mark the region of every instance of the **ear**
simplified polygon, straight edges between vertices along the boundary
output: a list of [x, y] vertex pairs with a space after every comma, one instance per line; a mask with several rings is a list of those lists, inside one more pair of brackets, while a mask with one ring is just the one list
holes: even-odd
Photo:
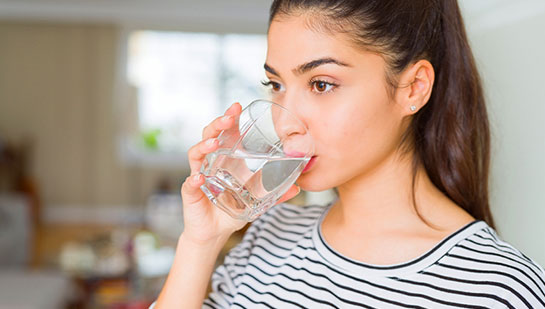
[[402, 72], [399, 81], [399, 85], [396, 92], [396, 101], [400, 106], [404, 115], [411, 115], [417, 113], [428, 101], [431, 95], [435, 76], [432, 64], [426, 60], [420, 60], [410, 66]]

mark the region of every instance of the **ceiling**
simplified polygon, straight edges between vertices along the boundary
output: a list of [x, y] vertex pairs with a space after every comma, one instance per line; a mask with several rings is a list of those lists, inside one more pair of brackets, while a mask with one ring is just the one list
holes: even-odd
[[[0, 19], [46, 20], [51, 21], [106, 22], [139, 27], [193, 28], [203, 30], [265, 33], [268, 17], [268, 11], [271, 0], [120, 0], [0, 0]], [[545, 0], [458, 0], [468, 25], [474, 31], [486, 29], [545, 12]]]
[[265, 32], [267, 23], [270, 0], [176, 0], [22, 0], [0, 0], [0, 19], [7, 19], [70, 22], [107, 22], [125, 25], [131, 25], [153, 27], [180, 27], [213, 28], [227, 31], [256, 32]]

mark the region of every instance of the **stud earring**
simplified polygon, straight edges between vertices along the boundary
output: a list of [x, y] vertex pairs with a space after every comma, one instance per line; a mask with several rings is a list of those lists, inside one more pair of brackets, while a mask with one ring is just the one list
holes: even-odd
[[410, 108], [410, 110], [414, 112], [417, 108], [415, 107], [417, 106], [411, 105]]

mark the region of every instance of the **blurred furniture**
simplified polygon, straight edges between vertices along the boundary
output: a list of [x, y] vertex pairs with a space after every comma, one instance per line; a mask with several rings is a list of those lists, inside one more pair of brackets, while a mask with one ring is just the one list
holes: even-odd
[[32, 236], [33, 226], [30, 219], [30, 207], [28, 199], [24, 195], [18, 194], [14, 194], [0, 193], [0, 267], [22, 267], [27, 266], [31, 259], [32, 245], [33, 241]]
[[28, 173], [28, 165], [31, 143], [27, 141], [20, 143], [10, 143], [0, 138], [0, 309], [7, 308], [43, 309], [64, 308], [74, 295], [71, 282], [65, 275], [58, 271], [31, 271], [30, 269], [35, 251], [36, 232], [39, 225], [39, 201], [36, 187]]
[[39, 224], [40, 214], [40, 204], [38, 190], [37, 186], [33, 178], [30, 174], [30, 162], [33, 148], [33, 144], [32, 140], [27, 138], [16, 142], [7, 140], [0, 137], [0, 193], [17, 193], [25, 195], [28, 199], [31, 222], [35, 225]]
[[148, 198], [145, 214], [145, 224], [148, 229], [159, 237], [161, 242], [174, 246], [177, 244], [177, 240], [183, 229], [183, 221], [182, 200], [179, 193], [160, 192], [160, 191], [153, 194]]
[[71, 289], [71, 285], [70, 280], [60, 273], [56, 272], [42, 271], [27, 271], [20, 269], [0, 269], [0, 309], [9, 308], [40, 309], [55, 309], [64, 308], [74, 293]]
[[28, 271], [28, 265], [31, 259], [33, 238], [33, 226], [31, 216], [29, 199], [25, 195], [2, 193], [0, 197], [0, 309], [7, 308], [43, 309], [64, 308], [72, 294], [70, 280], [61, 273], [52, 271]]
[[0, 135], [0, 252], [0, 265], [5, 264], [29, 265], [35, 262], [31, 259], [35, 250], [36, 231], [40, 223], [40, 202], [37, 185], [30, 175], [30, 159], [33, 147], [32, 139], [24, 139], [16, 141], [4, 139]]

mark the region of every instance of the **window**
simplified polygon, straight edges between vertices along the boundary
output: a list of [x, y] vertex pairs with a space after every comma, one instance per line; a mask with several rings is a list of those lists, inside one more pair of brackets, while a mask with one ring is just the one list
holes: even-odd
[[221, 115], [231, 104], [238, 101], [244, 107], [256, 98], [267, 98], [269, 92], [259, 83], [264, 77], [263, 65], [266, 54], [266, 35], [167, 32], [163, 31], [134, 31], [129, 35], [128, 46], [127, 79], [132, 89], [133, 118], [129, 114], [122, 118], [130, 118], [125, 126], [124, 139], [125, 158], [132, 162], [171, 165], [187, 164], [185, 154], [191, 146], [201, 140], [202, 128], [216, 117]]

